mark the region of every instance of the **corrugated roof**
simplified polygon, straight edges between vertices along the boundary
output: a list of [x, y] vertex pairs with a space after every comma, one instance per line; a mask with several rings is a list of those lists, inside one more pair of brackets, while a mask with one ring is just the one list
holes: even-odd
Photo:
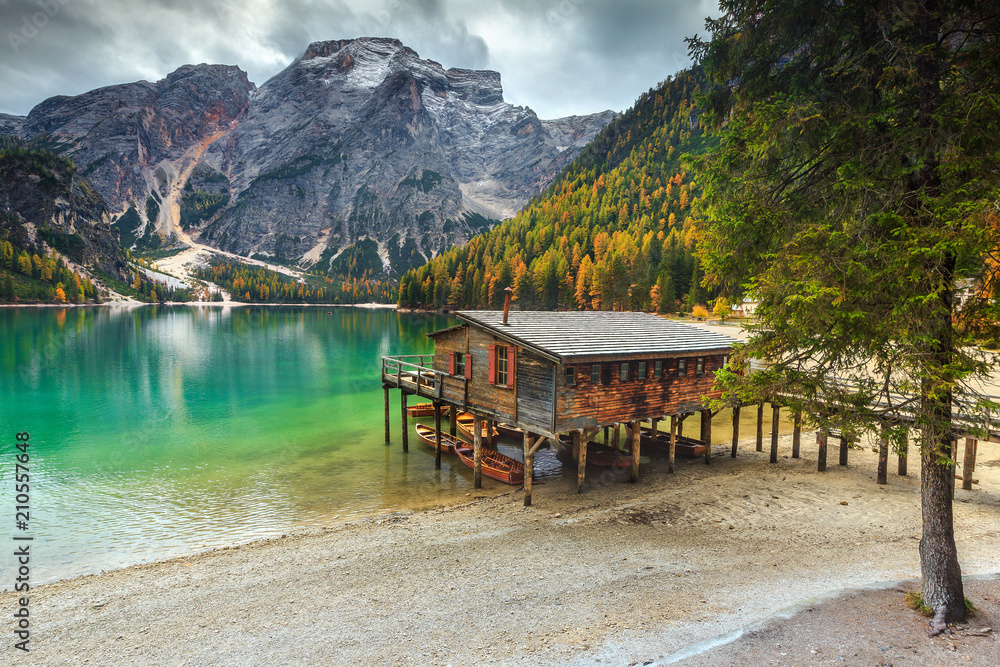
[[510, 311], [507, 326], [502, 323], [503, 315], [502, 311], [458, 311], [453, 313], [462, 320], [492, 331], [501, 336], [563, 360], [574, 358], [620, 355], [651, 354], [723, 350], [731, 348], [738, 340], [690, 325], [639, 312], [612, 312], [608, 311], [584, 312]]

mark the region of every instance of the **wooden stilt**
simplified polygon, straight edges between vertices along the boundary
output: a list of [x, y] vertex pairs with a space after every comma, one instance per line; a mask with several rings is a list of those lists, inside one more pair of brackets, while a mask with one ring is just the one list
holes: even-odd
[[819, 430], [816, 434], [818, 449], [818, 462], [817, 469], [820, 473], [826, 471], [827, 461], [827, 455], [828, 433], [826, 430]]
[[435, 429], [435, 442], [437, 446], [435, 450], [435, 469], [441, 470], [442, 435], [441, 424], [441, 404], [434, 401], [433, 406]]
[[389, 387], [383, 387], [384, 393], [384, 412], [385, 434], [385, 443], [390, 444], [390, 416], [389, 393]]
[[770, 446], [770, 455], [769, 459], [770, 463], [777, 463], [778, 457], [778, 435], [780, 412], [780, 406], [772, 403], [771, 439]]
[[481, 467], [482, 461], [482, 432], [483, 420], [478, 416], [474, 415], [473, 424], [474, 463], [474, 488], [478, 489], [482, 487], [482, 471]]
[[965, 445], [963, 465], [962, 486], [963, 490], [972, 490], [973, 482], [973, 477], [975, 466], [975, 462], [977, 451], [978, 440], [974, 438], [968, 437], [965, 440]]
[[641, 439], [639, 426], [638, 422], [634, 421], [630, 423], [631, 434], [630, 451], [632, 458], [632, 463], [630, 473], [630, 481], [634, 483], [638, 482], [639, 476], [639, 469], [640, 447]]
[[616, 422], [614, 429], [614, 449], [621, 449], [621, 439], [620, 441], [621, 424]]
[[707, 465], [711, 463], [712, 441], [712, 436], [711, 411], [706, 409], [701, 411], [701, 438], [705, 446], [705, 464]]
[[801, 414], [799, 411], [795, 411], [793, 415], [793, 430], [792, 453], [792, 458], [798, 459], [800, 456], [801, 426]]
[[950, 457], [953, 462], [952, 466], [952, 474], [950, 475], [950, 479], [952, 496], [954, 497], [957, 488], [956, 481], [957, 476], [955, 473], [957, 470], [957, 454], [958, 438], [953, 436], [950, 440], [950, 444], [949, 451]]
[[453, 406], [449, 411], [449, 433], [452, 437], [457, 435], [457, 419], [456, 419], [458, 411], [457, 407]]
[[604, 443], [606, 446], [609, 442], [609, 426], [604, 426]]
[[680, 423], [677, 415], [671, 415], [670, 420], [670, 439], [668, 451], [668, 472], [673, 474], [675, 465], [676, 440]]
[[407, 392], [401, 391], [401, 426], [402, 448], [404, 452], [408, 452], [408, 424], [407, 401]]
[[732, 408], [732, 434], [731, 457], [736, 459], [739, 440], [740, 422], [740, 413], [741, 407], [737, 405]]
[[848, 452], [851, 440], [848, 434], [842, 431], [840, 439], [840, 451], [839, 466], [848, 466]]
[[578, 487], [577, 489], [578, 493], [582, 493], [584, 488], [586, 467], [587, 441], [583, 439], [580, 431], [573, 431], [573, 437], [574, 445], [578, 452]]
[[877, 483], [881, 485], [887, 484], [887, 466], [888, 456], [889, 434], [888, 426], [884, 423], [881, 427], [878, 457]]
[[907, 464], [908, 442], [908, 432], [907, 437], [903, 442], [898, 457], [898, 476], [907, 476]]
[[756, 437], [756, 452], [762, 452], [763, 438], [763, 414], [764, 406], [763, 402], [758, 405], [757, 412]]
[[651, 424], [650, 429], [652, 437], [655, 439], [658, 434], [658, 429], [659, 419], [651, 419]]
[[531, 437], [527, 429], [523, 436], [523, 451], [524, 473], [524, 506], [527, 507], [531, 506], [532, 500], [533, 454], [533, 450], [532, 446], [535, 439]]
[[688, 415], [687, 414], [678, 416], [677, 432], [678, 437], [682, 437], [684, 433], [684, 423]]

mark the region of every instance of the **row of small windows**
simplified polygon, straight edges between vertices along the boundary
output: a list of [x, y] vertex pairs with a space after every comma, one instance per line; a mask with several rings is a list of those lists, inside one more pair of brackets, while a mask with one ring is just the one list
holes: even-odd
[[[613, 363], [607, 364], [590, 364], [590, 383], [594, 385], [603, 384], [610, 384], [613, 373], [617, 371], [620, 382], [626, 382], [632, 380], [650, 379], [649, 369], [652, 370], [651, 379], [660, 379], [664, 377], [682, 377], [688, 375], [689, 368], [693, 367], [695, 376], [699, 377], [705, 375], [705, 357], [698, 357], [693, 360], [693, 364], [689, 364], [689, 360], [685, 358], [678, 359], [676, 364], [672, 368], [666, 367], [664, 360]], [[565, 367], [565, 383], [569, 386], [575, 385], [577, 380], [578, 367], [570, 365]], [[723, 367], [728, 361], [728, 355], [721, 360]], [[579, 370], [585, 372], [586, 366], [580, 366]]]

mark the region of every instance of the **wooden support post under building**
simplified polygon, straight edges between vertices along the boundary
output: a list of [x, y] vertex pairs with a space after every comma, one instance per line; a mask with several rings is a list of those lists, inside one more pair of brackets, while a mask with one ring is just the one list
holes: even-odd
[[401, 391], [401, 426], [402, 446], [403, 452], [408, 452], [408, 423], [407, 400], [407, 394], [405, 391]]
[[898, 457], [898, 476], [907, 476], [907, 465], [908, 443], [908, 432], [906, 437], [903, 442]]
[[604, 426], [604, 444], [607, 445], [609, 444], [609, 426]]
[[435, 429], [435, 441], [436, 445], [435, 452], [435, 469], [441, 470], [441, 453], [443, 448], [441, 424], [441, 404], [434, 401], [433, 406]]
[[737, 453], [739, 439], [740, 423], [740, 406], [737, 405], [732, 408], [732, 434], [731, 457], [736, 459]]
[[763, 402], [758, 405], [757, 412], [756, 435], [756, 452], [762, 452], [763, 436], [763, 425], [762, 427], [764, 403]]
[[654, 443], [658, 435], [659, 420], [654, 418], [655, 419], [651, 419], [651, 425], [650, 429], [652, 438], [653, 438]]
[[828, 433], [826, 430], [820, 430], [816, 432], [816, 436], [818, 448], [818, 460], [817, 469], [820, 473], [826, 471], [827, 461], [827, 455]]
[[474, 463], [474, 488], [478, 489], [482, 487], [482, 432], [483, 420], [478, 416], [474, 414], [473, 425]]
[[778, 437], [780, 410], [780, 406], [772, 403], [771, 443], [770, 444], [770, 455], [769, 459], [770, 463], [777, 463], [778, 455]]
[[390, 419], [389, 390], [389, 386], [384, 386], [384, 410], [385, 432], [385, 443], [389, 445], [390, 439]]
[[582, 438], [582, 434], [578, 431], [574, 431], [573, 436], [574, 448], [578, 454], [577, 467], [578, 465], [578, 493], [582, 493], [584, 488], [586, 467], [587, 449], [587, 441]]
[[534, 450], [532, 446], [536, 438], [531, 437], [526, 429], [523, 435], [523, 451], [524, 473], [524, 507], [531, 506], [532, 499], [533, 463], [533, 454]]
[[673, 474], [675, 464], [676, 442], [677, 435], [680, 422], [677, 415], [671, 415], [670, 420], [670, 438], [668, 452], [668, 472]]
[[792, 458], [796, 459], [800, 458], [801, 426], [801, 414], [799, 411], [795, 411], [793, 415], [793, 430], [792, 453]]
[[638, 482], [639, 476], [639, 468], [640, 450], [641, 434], [638, 422], [634, 421], [630, 423], [631, 434], [630, 451], [632, 458], [632, 463], [630, 473], [630, 481], [634, 483]]
[[616, 423], [614, 429], [614, 445], [613, 445], [615, 449], [621, 449], [620, 439], [621, 423]]
[[952, 461], [954, 462], [952, 468], [952, 473], [950, 476], [952, 498], [954, 497], [957, 487], [956, 481], [957, 477], [957, 453], [958, 439], [955, 435], [950, 438], [949, 454]]
[[684, 422], [688, 415], [685, 414], [678, 417], [677, 431], [677, 435], [682, 438], [684, 429]]
[[458, 412], [457, 407], [452, 406], [449, 410], [449, 433], [452, 437], [457, 435], [457, 416]]
[[962, 488], [965, 490], [972, 490], [974, 469], [977, 450], [978, 440], [974, 438], [968, 437], [965, 439], [964, 462], [963, 460]]
[[701, 437], [705, 447], [705, 464], [707, 465], [711, 463], [712, 443], [712, 436], [711, 411], [706, 409], [701, 411]]
[[883, 485], [887, 484], [888, 447], [889, 443], [889, 430], [887, 425], [883, 424], [881, 427], [879, 448], [878, 457], [877, 484]]
[[839, 466], [848, 466], [848, 452], [851, 440], [847, 433], [841, 431], [840, 444], [840, 451]]

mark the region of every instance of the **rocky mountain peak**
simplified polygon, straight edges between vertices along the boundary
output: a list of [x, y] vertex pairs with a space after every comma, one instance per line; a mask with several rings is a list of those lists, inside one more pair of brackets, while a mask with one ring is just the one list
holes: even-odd
[[[365, 38], [313, 42], [297, 60], [256, 89], [239, 67], [203, 64], [182, 66], [154, 84], [145, 81], [102, 88], [79, 96], [50, 98], [31, 111], [23, 126], [26, 138], [42, 135], [80, 166], [82, 172], [108, 200], [127, 244], [155, 245], [174, 238], [197, 240], [227, 251], [327, 270], [395, 275], [474, 235], [493, 222], [513, 215], [530, 197], [541, 191], [614, 114], [608, 113], [542, 122], [531, 109], [505, 103], [499, 72], [451, 68], [423, 58], [394, 38]], [[0, 118], [0, 127], [17, 128], [20, 120]]]
[[458, 68], [450, 68], [445, 72], [452, 91], [460, 98], [476, 105], [492, 105], [504, 102], [500, 73], [492, 70], [473, 70]]

